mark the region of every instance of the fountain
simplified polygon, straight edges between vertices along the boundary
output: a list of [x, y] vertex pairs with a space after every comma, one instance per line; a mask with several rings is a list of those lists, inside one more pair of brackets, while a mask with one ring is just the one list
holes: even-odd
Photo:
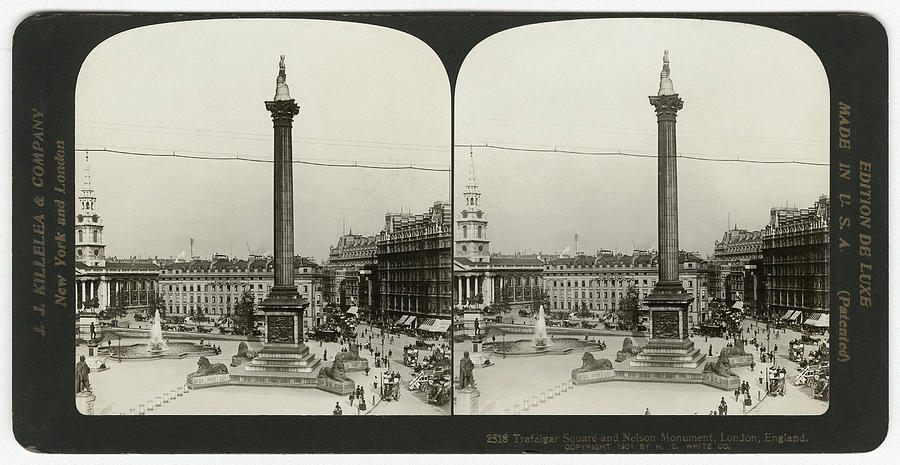
[[[214, 356], [220, 354], [220, 349], [207, 344], [203, 345], [188, 341], [182, 341], [166, 342], [163, 336], [162, 327], [159, 311], [156, 310], [149, 333], [149, 339], [145, 342], [127, 345], [121, 344], [101, 346], [97, 348], [98, 354], [107, 356], [113, 359], [123, 361], [136, 361], [166, 359], [178, 359], [191, 356]], [[109, 330], [110, 334], [117, 336], [115, 331]]]
[[570, 353], [574, 350], [597, 351], [604, 350], [598, 342], [578, 339], [583, 335], [581, 331], [566, 335], [557, 334], [556, 339], [551, 339], [548, 333], [544, 309], [541, 305], [538, 310], [531, 339], [521, 339], [514, 342], [492, 342], [484, 343], [484, 348], [490, 350], [495, 354], [504, 356], [564, 355]]
[[167, 351], [168, 347], [162, 336], [161, 322], [158, 308], [155, 313], [150, 331], [150, 338], [147, 345], [147, 349], [150, 353]]
[[537, 350], [545, 349], [552, 344], [548, 335], [547, 332], [543, 306], [539, 306], [537, 318], [535, 322], [534, 329], [533, 345]]

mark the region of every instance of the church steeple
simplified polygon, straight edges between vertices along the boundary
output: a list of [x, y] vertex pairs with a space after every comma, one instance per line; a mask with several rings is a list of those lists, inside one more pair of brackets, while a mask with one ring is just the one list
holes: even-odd
[[103, 266], [105, 262], [105, 246], [102, 235], [103, 229], [102, 221], [95, 211], [96, 197], [92, 187], [89, 162], [89, 157], [86, 153], [84, 165], [84, 180], [78, 197], [79, 211], [76, 216], [75, 231], [76, 261], [89, 266]]
[[91, 183], [91, 178], [89, 166], [89, 156], [87, 153], [85, 156], [84, 180], [79, 197], [80, 209], [80, 213], [87, 215], [94, 215], [94, 207], [96, 199]]
[[464, 204], [460, 210], [456, 233], [456, 256], [478, 262], [488, 262], [490, 257], [489, 242], [487, 238], [487, 221], [480, 205], [480, 198], [481, 194], [476, 180], [473, 148], [470, 147], [469, 160], [469, 174], [466, 187], [463, 192]]

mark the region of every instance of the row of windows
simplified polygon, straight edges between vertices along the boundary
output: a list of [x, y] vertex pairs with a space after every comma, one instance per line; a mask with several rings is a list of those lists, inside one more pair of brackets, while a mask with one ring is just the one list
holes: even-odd
[[[626, 287], [631, 284], [647, 286], [656, 284], [656, 280], [651, 280], [643, 279], [642, 282], [638, 280], [631, 280], [627, 281], [623, 280], [618, 281], [616, 280], [609, 280], [595, 281], [602, 284], [602, 287]], [[579, 281], [566, 281], [564, 286], [562, 282], [559, 282], [559, 287], [573, 287], [572, 285], [574, 282], [574, 287], [579, 287]], [[593, 281], [589, 281], [581, 280], [581, 287], [588, 287]], [[693, 288], [693, 280], [689, 280], [685, 282], [687, 288]], [[557, 287], [558, 281], [554, 280], [552, 282], [552, 287]]]

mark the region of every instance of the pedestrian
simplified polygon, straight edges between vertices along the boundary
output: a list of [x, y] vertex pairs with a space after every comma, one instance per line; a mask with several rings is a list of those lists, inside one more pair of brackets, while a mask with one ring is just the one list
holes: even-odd
[[764, 381], [763, 372], [764, 371], [760, 370], [759, 375], [759, 384], [762, 385]]
[[355, 397], [354, 394], [351, 393], [348, 399], [351, 406], [353, 405], [353, 401]]
[[649, 412], [649, 408], [646, 408], [645, 413], [644, 411], [644, 415], [651, 415], [650, 410]]
[[728, 407], [727, 403], [724, 401], [724, 397], [722, 400], [722, 407], [723, 411], [722, 415], [727, 415]]
[[373, 379], [373, 390], [377, 391], [378, 387], [378, 378], [376, 374]]
[[327, 361], [327, 349], [325, 349], [324, 352], [323, 360], [326, 361]]
[[773, 352], [777, 352], [778, 351], [778, 347], [776, 343], [774, 346], [774, 348]]
[[370, 371], [369, 367], [367, 365], [364, 370], [365, 374], [365, 376], [369, 376], [368, 375]]
[[712, 345], [709, 346], [708, 355], [711, 356], [713, 355], [712, 346]]
[[738, 399], [740, 395], [740, 389], [737, 389], [734, 391], [735, 401], [738, 401]]
[[333, 415], [342, 415], [342, 410], [338, 402], [337, 401], [335, 407], [333, 411]]

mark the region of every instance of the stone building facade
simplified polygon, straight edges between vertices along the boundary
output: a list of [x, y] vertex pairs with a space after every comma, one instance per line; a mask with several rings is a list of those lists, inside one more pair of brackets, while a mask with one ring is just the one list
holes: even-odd
[[[601, 315], [615, 311], [630, 285], [634, 285], [643, 306], [643, 301], [653, 289], [658, 279], [658, 258], [655, 252], [635, 251], [632, 255], [614, 254], [609, 251], [602, 251], [596, 256], [582, 255], [555, 259], [544, 264], [543, 278], [544, 286], [549, 295], [550, 311], [573, 312], [582, 308]], [[679, 276], [684, 288], [694, 299], [689, 309], [689, 323], [698, 324], [711, 316], [708, 305], [707, 262], [695, 254], [682, 252], [679, 255]]]
[[424, 320], [450, 319], [451, 297], [452, 212], [450, 202], [436, 202], [424, 214], [398, 213], [388, 213], [385, 217], [385, 227], [378, 237], [377, 246], [377, 272], [378, 306], [383, 320], [418, 329]]
[[829, 198], [823, 195], [809, 208], [773, 208], [770, 213], [770, 222], [763, 233], [762, 262], [765, 278], [765, 311], [768, 317], [817, 326], [827, 325], [827, 316], [829, 312], [830, 269], [829, 258]]
[[[257, 304], [266, 297], [274, 283], [274, 260], [270, 257], [251, 257], [247, 260], [229, 258], [223, 255], [217, 255], [208, 260], [194, 260], [168, 264], [161, 268], [159, 275], [159, 292], [168, 314], [185, 316], [202, 315], [217, 318], [232, 315], [234, 308], [245, 290], [251, 291]], [[304, 315], [304, 324], [308, 329], [323, 324], [323, 275], [321, 266], [304, 257], [294, 257], [294, 282], [301, 296], [311, 303]]]
[[764, 231], [760, 230], [749, 231], [735, 227], [724, 233], [722, 240], [715, 242], [714, 255], [709, 264], [710, 272], [710, 296], [718, 301], [731, 305], [737, 302], [741, 302], [744, 308], [751, 309], [754, 313], [764, 301], [764, 291], [761, 262], [762, 258], [762, 242]]

